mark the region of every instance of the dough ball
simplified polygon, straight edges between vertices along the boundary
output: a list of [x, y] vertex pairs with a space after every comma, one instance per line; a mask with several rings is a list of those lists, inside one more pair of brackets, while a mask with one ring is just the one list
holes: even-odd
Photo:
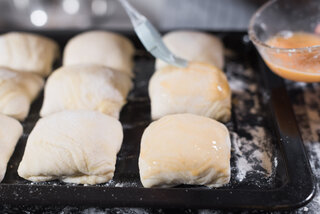
[[56, 42], [46, 37], [29, 33], [12, 32], [0, 36], [0, 67], [4, 67], [12, 69], [17, 71], [24, 72], [31, 72], [43, 76], [48, 76], [52, 69], [52, 65], [54, 61], [59, 55], [59, 48]]
[[18, 72], [4, 68], [0, 68], [0, 113], [10, 116], [22, 121], [27, 117], [31, 103], [37, 96], [43, 87], [44, 83], [43, 79], [37, 75], [29, 73]]
[[165, 67], [155, 72], [152, 77], [149, 84], [149, 93], [151, 101], [151, 113], [153, 119], [158, 119], [166, 115], [181, 113], [190, 113], [208, 117], [225, 122], [230, 119], [231, 111], [231, 91], [225, 74], [219, 69], [211, 65], [203, 63], [190, 62], [187, 68], [181, 68], [170, 66]]
[[228, 129], [222, 124], [209, 118], [190, 114], [177, 114], [163, 117], [159, 120], [152, 123], [147, 127], [143, 134], [141, 142], [141, 148], [139, 160], [139, 168], [141, 181], [144, 187], [169, 187], [182, 184], [199, 185], [204, 185], [210, 187], [219, 187], [229, 182], [230, 178], [230, 150], [231, 144]]
[[[203, 62], [214, 65], [220, 69], [222, 69], [224, 65], [224, 50], [222, 42], [219, 38], [207, 33], [196, 31], [174, 31], [166, 34], [163, 38], [164, 43], [166, 44], [170, 51], [172, 51], [175, 55], [185, 59], [189, 61], [194, 61]], [[156, 70], [164, 67], [168, 64], [158, 59], [156, 61]]]
[[0, 182], [2, 181], [5, 175], [7, 167], [7, 164], [10, 158], [14, 151], [16, 145], [23, 132], [23, 129], [20, 123], [16, 120], [7, 116], [0, 114]]
[[134, 47], [128, 39], [121, 35], [114, 33], [103, 31], [90, 31], [78, 35], [71, 39], [67, 44], [64, 51], [63, 65], [71, 65], [88, 63], [89, 64], [94, 64], [103, 65], [124, 73], [132, 77], [133, 75], [132, 69], [133, 65], [132, 59], [134, 52]]
[[126, 102], [126, 97], [132, 86], [131, 79], [125, 74], [110, 69], [101, 65], [78, 64], [80, 65], [76, 65], [64, 66], [55, 71], [48, 79], [45, 88], [43, 105], [40, 114], [43, 117], [53, 113], [65, 110], [91, 110], [98, 111], [111, 116], [118, 118], [122, 107]]
[[28, 138], [24, 155], [18, 169], [19, 176], [25, 179], [36, 182], [46, 181], [58, 179], [68, 183], [87, 184], [95, 184], [107, 182], [112, 178], [114, 173], [117, 153], [119, 152], [123, 138], [123, 133], [121, 123], [112, 117], [93, 111], [65, 111], [54, 114], [39, 120]]

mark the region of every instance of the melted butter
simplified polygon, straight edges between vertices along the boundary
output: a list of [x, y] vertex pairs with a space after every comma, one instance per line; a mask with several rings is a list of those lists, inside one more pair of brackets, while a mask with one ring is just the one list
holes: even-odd
[[[269, 59], [265, 59], [267, 64], [270, 68], [272, 70], [279, 75], [285, 78], [297, 81], [302, 81], [309, 82], [320, 81], [320, 50], [310, 50], [310, 51], [287, 53], [270, 53]], [[315, 46], [320, 46], [320, 36], [314, 34], [302, 32], [290, 32], [290, 34], [284, 35], [278, 35], [271, 38], [265, 43], [270, 46], [280, 48], [305, 48]]]
[[140, 158], [147, 164], [147, 169], [141, 176], [145, 179], [160, 173], [187, 172], [194, 176], [198, 176], [211, 170], [218, 172], [222, 172], [227, 174], [230, 168], [230, 154], [229, 135], [228, 131], [224, 125], [214, 120], [205, 117], [188, 114], [178, 114], [174, 115], [166, 116], [159, 120], [152, 123], [145, 131], [142, 138]]
[[156, 72], [171, 74], [163, 79], [160, 84], [165, 90], [167, 93], [179, 96], [187, 95], [188, 96], [200, 96], [205, 97], [210, 100], [222, 100], [227, 98], [230, 94], [230, 88], [228, 82], [224, 73], [219, 69], [209, 64], [203, 63], [194, 62], [190, 62], [187, 68], [181, 68], [170, 66], [168, 66]]

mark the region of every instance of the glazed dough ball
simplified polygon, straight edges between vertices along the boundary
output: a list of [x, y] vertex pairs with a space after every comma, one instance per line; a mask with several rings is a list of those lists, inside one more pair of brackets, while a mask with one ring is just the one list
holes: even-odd
[[228, 129], [222, 124], [209, 118], [190, 114], [178, 114], [163, 117], [159, 120], [152, 123], [147, 127], [143, 134], [141, 142], [141, 148], [139, 160], [139, 168], [141, 181], [144, 187], [169, 187], [181, 184], [202, 185], [210, 187], [219, 187], [229, 182], [230, 178], [230, 150], [231, 144]]
[[90, 31], [78, 35], [73, 38], [68, 42], [64, 51], [63, 64], [64, 65], [86, 64], [84, 63], [103, 65], [111, 68], [125, 73], [132, 77], [133, 75], [132, 70], [133, 64], [132, 59], [134, 52], [134, 47], [130, 41], [126, 38], [121, 35], [114, 33], [103, 31]]
[[43, 87], [44, 83], [43, 79], [37, 75], [29, 73], [24, 73], [18, 72], [3, 68], [0, 68], [0, 113], [13, 117], [19, 120], [23, 120], [27, 117], [31, 103], [37, 96], [40, 91]]
[[56, 42], [48, 38], [38, 35], [27, 33], [12, 32], [0, 36], [0, 67], [4, 67], [12, 69], [17, 71], [24, 72], [31, 72], [43, 76], [48, 76], [52, 69], [52, 65], [54, 61], [58, 56], [59, 52], [59, 48]]
[[14, 151], [16, 145], [19, 139], [22, 134], [23, 129], [20, 123], [16, 120], [12, 118], [0, 114], [0, 182], [2, 181], [6, 172], [7, 166], [7, 164], [10, 158]]
[[104, 66], [96, 65], [90, 65], [86, 64], [84, 65], [74, 65], [61, 67], [57, 70], [49, 77], [45, 88], [43, 105], [40, 114], [43, 117], [53, 113], [65, 110], [93, 110], [118, 118], [122, 107], [126, 102], [126, 97], [132, 86], [131, 79], [125, 74], [110, 69]]
[[230, 119], [231, 111], [231, 91], [225, 74], [220, 70], [212, 65], [201, 63], [190, 62], [187, 68], [181, 68], [170, 66], [161, 69], [155, 72], [152, 77], [149, 84], [149, 93], [151, 101], [151, 113], [154, 120], [170, 114], [183, 113], [190, 113], [205, 116], [225, 122]]
[[109, 116], [93, 111], [80, 111], [65, 111], [54, 114], [39, 120], [28, 138], [24, 155], [18, 169], [19, 176], [25, 179], [36, 182], [46, 181], [58, 179], [68, 183], [87, 184], [95, 184], [107, 182], [112, 178], [114, 173], [117, 153], [119, 152], [123, 138], [123, 134], [122, 127], [119, 121]]
[[[223, 45], [220, 39], [210, 34], [202, 32], [192, 31], [174, 31], [166, 34], [163, 38], [164, 43], [166, 44], [170, 51], [172, 51], [175, 55], [180, 57], [189, 61], [205, 62], [213, 65], [221, 69], [223, 68], [224, 64], [224, 56]], [[156, 61], [156, 68], [157, 70], [164, 67], [168, 64], [158, 59]]]

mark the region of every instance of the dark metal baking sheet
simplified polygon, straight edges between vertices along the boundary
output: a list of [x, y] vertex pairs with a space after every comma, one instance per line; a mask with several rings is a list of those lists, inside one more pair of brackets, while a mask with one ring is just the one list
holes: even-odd
[[[214, 33], [222, 38], [226, 47], [232, 52], [231, 57], [227, 57], [225, 71], [230, 79], [235, 79], [245, 84], [251, 84], [259, 89], [255, 91], [247, 90], [245, 96], [240, 93], [233, 93], [233, 110], [231, 122], [226, 124], [230, 130], [244, 138], [251, 138], [243, 127], [249, 127], [259, 126], [264, 128], [269, 140], [255, 143], [267, 143], [272, 145], [272, 159], [278, 163], [273, 163], [272, 175], [265, 179], [258, 168], [252, 171], [241, 181], [237, 180], [236, 153], [233, 148], [231, 163], [232, 167], [232, 178], [229, 184], [221, 188], [213, 189], [197, 186], [188, 186], [184, 185], [174, 188], [143, 188], [139, 180], [138, 159], [141, 135], [146, 126], [151, 122], [150, 115], [150, 102], [147, 91], [148, 81], [154, 70], [154, 59], [147, 53], [143, 49], [135, 36], [131, 34], [125, 33], [136, 44], [137, 52], [135, 59], [135, 87], [128, 97], [128, 103], [121, 113], [120, 120], [124, 127], [124, 140], [122, 148], [118, 155], [114, 179], [106, 184], [92, 186], [72, 185], [56, 181], [40, 183], [33, 183], [19, 178], [16, 171], [23, 154], [26, 141], [29, 134], [39, 117], [39, 112], [42, 102], [43, 94], [33, 103], [29, 117], [23, 122], [24, 132], [8, 165], [7, 173], [4, 180], [0, 185], [0, 203], [12, 204], [61, 205], [111, 207], [194, 208], [251, 209], [263, 209], [268, 210], [297, 208], [309, 202], [313, 197], [315, 190], [313, 177], [283, 80], [268, 70], [248, 39], [245, 33], [229, 32]], [[60, 31], [48, 32], [37, 32], [53, 38], [63, 47], [67, 41], [80, 31]], [[255, 97], [260, 107], [255, 113], [250, 112], [250, 106], [255, 105], [250, 97]], [[241, 73], [247, 67], [252, 68], [254, 72], [248, 76]], [[253, 154], [249, 151], [244, 158], [249, 158]], [[242, 101], [242, 109], [237, 102]], [[236, 69], [236, 67], [241, 65], [243, 69]], [[58, 62], [56, 67], [62, 63]]]

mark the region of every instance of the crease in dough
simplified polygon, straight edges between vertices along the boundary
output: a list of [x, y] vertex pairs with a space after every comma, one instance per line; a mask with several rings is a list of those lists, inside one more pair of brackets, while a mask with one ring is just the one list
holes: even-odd
[[209, 117], [226, 123], [230, 119], [231, 113], [231, 91], [225, 74], [219, 69], [209, 64], [196, 62], [190, 62], [187, 68], [180, 68], [172, 66], [168, 66], [156, 71], [151, 78], [149, 84], [149, 94], [151, 101], [151, 111], [152, 119], [158, 119], [166, 115], [182, 113], [190, 113]]
[[64, 66], [68, 65], [83, 64], [94, 64], [103, 65], [124, 73], [132, 77], [134, 76], [132, 71], [133, 65], [133, 61], [134, 47], [130, 40], [123, 36], [119, 34], [114, 33], [105, 31], [90, 31], [88, 32], [82, 33], [72, 38], [67, 44], [64, 50], [63, 63]]
[[182, 184], [199, 185], [204, 185], [210, 187], [219, 187], [229, 182], [230, 178], [230, 165], [231, 147], [230, 138], [228, 130], [222, 123], [206, 117], [190, 114], [177, 114], [164, 117], [150, 124], [145, 130], [142, 137], [140, 154], [139, 159], [139, 168], [141, 181], [144, 187], [170, 187]]
[[43, 87], [44, 83], [43, 79], [37, 75], [29, 73], [25, 73], [19, 72], [4, 68], [0, 68], [0, 113], [4, 114], [19, 120], [23, 121], [28, 115], [30, 106], [32, 101], [36, 98]]
[[37, 74], [43, 77], [48, 76], [52, 69], [52, 65], [59, 56], [59, 48], [56, 42], [46, 37], [34, 34], [28, 33], [14, 32], [10, 32], [0, 36], [0, 67], [4, 67], [12, 69], [21, 72], [29, 72]]
[[0, 153], [1, 151], [0, 160], [0, 182], [2, 181], [5, 175], [7, 167], [8, 162], [14, 151], [16, 145], [23, 132], [23, 128], [21, 124], [16, 120], [7, 116], [0, 114]]
[[[199, 31], [177, 30], [179, 31], [173, 31], [168, 33], [163, 36], [163, 40], [169, 50], [177, 56], [190, 61], [194, 61], [207, 63], [215, 66], [221, 69], [224, 67], [224, 49], [223, 44], [219, 38], [211, 34]], [[167, 63], [157, 58], [156, 63], [156, 70], [160, 69], [168, 65]]]
[[30, 181], [39, 182], [58, 179], [67, 183], [88, 184], [95, 184], [107, 182], [112, 178], [114, 173], [117, 153], [119, 152], [123, 138], [123, 133], [121, 123], [112, 117], [93, 111], [80, 110], [76, 111], [64, 111], [54, 114], [48, 116], [39, 120], [29, 136], [23, 158], [19, 166], [18, 171], [19, 176]]
[[118, 118], [122, 107], [126, 102], [126, 98], [132, 87], [132, 81], [128, 76], [120, 72], [117, 72], [111, 69], [101, 65], [78, 64], [76, 65], [64, 66], [58, 69], [48, 78], [44, 93], [44, 101], [40, 113], [42, 117], [64, 110], [93, 110]]

